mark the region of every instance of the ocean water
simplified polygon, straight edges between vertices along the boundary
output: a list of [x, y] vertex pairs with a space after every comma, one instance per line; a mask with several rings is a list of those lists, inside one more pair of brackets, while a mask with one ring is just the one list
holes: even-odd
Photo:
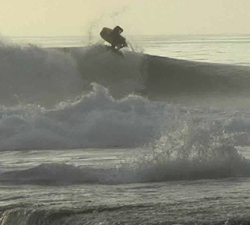
[[99, 38], [75, 37], [4, 37], [0, 43], [0, 225], [35, 225], [136, 224], [250, 224], [250, 100], [250, 35], [202, 35], [198, 36], [135, 36], [127, 37], [130, 47], [119, 52], [112, 51]]

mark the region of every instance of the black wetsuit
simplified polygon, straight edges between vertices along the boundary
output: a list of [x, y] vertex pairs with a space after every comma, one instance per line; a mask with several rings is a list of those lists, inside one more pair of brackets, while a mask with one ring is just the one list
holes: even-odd
[[112, 44], [112, 48], [114, 48], [115, 50], [116, 46], [118, 50], [119, 49], [125, 46], [124, 45], [123, 43], [120, 43], [120, 38], [121, 38], [120, 34], [124, 31], [123, 30], [120, 26], [117, 26], [113, 29], [112, 34], [113, 40]]

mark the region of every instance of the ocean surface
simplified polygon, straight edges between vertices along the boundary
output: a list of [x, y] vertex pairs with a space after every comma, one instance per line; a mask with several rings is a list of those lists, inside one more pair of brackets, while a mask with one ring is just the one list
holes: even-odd
[[201, 35], [197, 36], [128, 36], [129, 48], [117, 52], [112, 50], [98, 37], [93, 38], [76, 36], [60, 37], [1, 37], [0, 45], [0, 225], [135, 225], [139, 224], [156, 225], [180, 224], [191, 225], [205, 224], [227, 225], [250, 224], [250, 45], [250, 35]]

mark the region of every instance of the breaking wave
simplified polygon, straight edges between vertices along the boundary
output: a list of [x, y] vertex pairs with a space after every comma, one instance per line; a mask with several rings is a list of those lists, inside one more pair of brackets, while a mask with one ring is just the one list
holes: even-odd
[[80, 96], [77, 100], [60, 103], [55, 110], [46, 110], [40, 107], [30, 106], [4, 109], [0, 113], [0, 149], [56, 149], [61, 148], [65, 149], [93, 147], [134, 147], [142, 145], [148, 142], [157, 136], [157, 132], [165, 113], [166, 105], [161, 103], [153, 103], [141, 97], [132, 95], [120, 100], [116, 100], [109, 94], [107, 89], [97, 84], [93, 84], [93, 91], [88, 94]]
[[[209, 99], [213, 102], [218, 102], [227, 106], [246, 105], [250, 82], [250, 67], [194, 62], [147, 55], [130, 51], [113, 52], [106, 46], [98, 44], [83, 48], [65, 48], [43, 49], [33, 45], [21, 46], [1, 42], [0, 47], [1, 71], [0, 96], [0, 150], [25, 149], [65, 149], [93, 147], [137, 147], [146, 145], [159, 138], [163, 130], [167, 130], [170, 123], [177, 116], [191, 114], [201, 120], [220, 120], [227, 125], [228, 132], [237, 133], [239, 146], [249, 144], [249, 132], [248, 125], [243, 123], [248, 120], [247, 111], [241, 111], [242, 115], [236, 116], [235, 111], [215, 110], [209, 104], [204, 108], [199, 107]], [[178, 106], [180, 98], [185, 104]], [[234, 101], [232, 105], [232, 94]]]

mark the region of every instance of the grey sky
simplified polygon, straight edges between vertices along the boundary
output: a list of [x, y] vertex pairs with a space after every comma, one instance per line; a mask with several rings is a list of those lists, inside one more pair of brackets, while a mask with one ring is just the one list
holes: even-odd
[[29, 0], [2, 0], [0, 11], [0, 32], [4, 35], [43, 35], [47, 36], [56, 35], [87, 35], [89, 32], [98, 33], [102, 26], [112, 27], [118, 24], [124, 28], [127, 34], [165, 34], [169, 35], [174, 34], [221, 34], [225, 33], [234, 34], [250, 34], [250, 27], [249, 23], [250, 19], [250, 0], [125, 0], [43, 0], [39, 1]]

